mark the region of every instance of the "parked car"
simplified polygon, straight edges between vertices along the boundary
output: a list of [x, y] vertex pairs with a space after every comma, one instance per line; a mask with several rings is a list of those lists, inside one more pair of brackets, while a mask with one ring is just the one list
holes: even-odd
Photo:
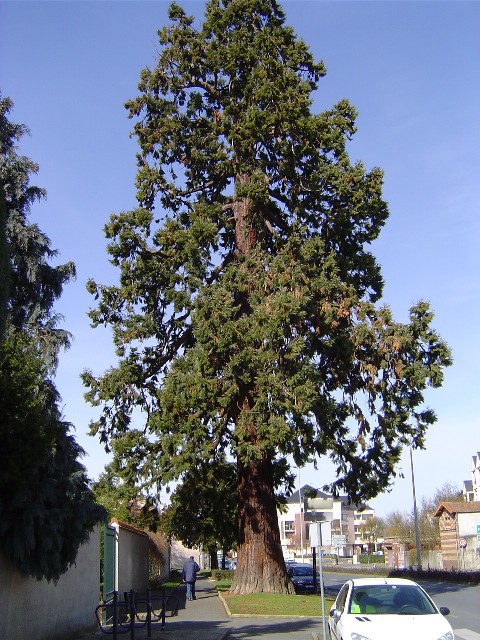
[[[314, 574], [312, 566], [305, 564], [291, 564], [287, 566], [287, 574], [291, 580], [297, 593], [314, 592]], [[318, 590], [320, 587], [320, 577], [317, 572], [316, 579], [316, 583]]]
[[430, 597], [418, 584], [411, 580], [390, 578], [356, 578], [346, 582], [339, 592], [334, 605], [330, 611], [328, 624], [330, 636], [333, 640], [387, 640], [454, 640], [454, 635], [451, 627], [445, 616], [449, 613], [449, 609], [445, 607], [438, 609]]
[[286, 560], [285, 563], [288, 572], [289, 567], [290, 568], [296, 566], [302, 566], [302, 563], [299, 562], [295, 560]]

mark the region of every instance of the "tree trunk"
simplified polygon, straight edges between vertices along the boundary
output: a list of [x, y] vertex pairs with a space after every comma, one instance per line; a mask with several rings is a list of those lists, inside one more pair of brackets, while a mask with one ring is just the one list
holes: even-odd
[[[254, 225], [252, 208], [250, 199], [246, 198], [240, 198], [234, 201], [233, 209], [235, 224], [235, 245], [239, 254], [245, 255], [249, 255], [251, 251], [255, 248], [257, 241], [257, 233]], [[235, 188], [236, 192], [241, 187], [250, 184], [250, 177], [246, 175], [237, 175], [235, 181]]]
[[294, 593], [293, 587], [286, 574], [285, 564], [281, 546], [275, 497], [273, 489], [272, 464], [270, 459], [245, 465], [238, 459], [239, 542], [237, 553], [237, 565], [230, 593], [238, 595], [248, 593], [268, 592], [273, 593]]
[[214, 570], [218, 569], [218, 557], [217, 548], [215, 547], [210, 549], [209, 548], [210, 564], [210, 570]]
[[[240, 594], [264, 592], [277, 593], [294, 593], [293, 586], [287, 576], [280, 540], [277, 512], [273, 486], [272, 462], [270, 458], [247, 464], [237, 458], [237, 478], [239, 535], [237, 553], [237, 565], [230, 593]], [[250, 176], [244, 174], [235, 176], [235, 192], [241, 196], [234, 202], [235, 236], [236, 250], [240, 255], [247, 256], [255, 249], [257, 242], [257, 233], [254, 222], [251, 200], [238, 193], [240, 189], [250, 184]], [[247, 294], [243, 293], [239, 298], [241, 314], [249, 314], [251, 310]], [[243, 401], [238, 404], [246, 411], [251, 409], [248, 396], [248, 384], [243, 391]], [[254, 425], [251, 425], [251, 442], [255, 443], [258, 437]]]

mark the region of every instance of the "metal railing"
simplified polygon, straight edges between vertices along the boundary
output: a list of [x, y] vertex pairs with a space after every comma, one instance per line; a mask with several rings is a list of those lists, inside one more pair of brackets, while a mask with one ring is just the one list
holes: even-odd
[[[95, 615], [101, 632], [113, 636], [113, 640], [117, 640], [119, 635], [130, 633], [130, 640], [135, 640], [137, 629], [147, 628], [147, 636], [151, 638], [152, 628], [152, 623], [160, 621], [162, 631], [165, 627], [165, 622], [167, 615], [167, 610], [171, 610], [168, 618], [177, 615], [179, 606], [179, 599], [164, 588], [161, 596], [152, 596], [151, 589], [147, 589], [147, 598], [138, 598], [137, 592], [133, 590], [124, 593], [124, 600], [120, 600], [118, 591], [114, 591], [106, 595], [106, 600], [95, 608]], [[156, 607], [157, 603], [161, 606]]]

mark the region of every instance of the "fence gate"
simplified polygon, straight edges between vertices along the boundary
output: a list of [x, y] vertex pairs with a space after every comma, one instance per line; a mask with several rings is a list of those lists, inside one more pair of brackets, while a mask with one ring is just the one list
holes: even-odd
[[103, 595], [104, 601], [107, 601], [111, 596], [116, 587], [116, 548], [117, 530], [113, 527], [107, 524], [104, 528], [104, 556], [103, 579]]

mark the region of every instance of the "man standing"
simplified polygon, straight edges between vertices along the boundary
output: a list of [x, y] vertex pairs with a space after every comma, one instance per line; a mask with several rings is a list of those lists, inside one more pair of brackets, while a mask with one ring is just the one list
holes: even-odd
[[187, 594], [187, 600], [191, 601], [192, 600], [196, 599], [195, 592], [196, 573], [200, 571], [199, 565], [195, 561], [193, 556], [190, 556], [190, 559], [185, 562], [183, 569], [183, 575], [182, 573], [183, 580], [186, 584]]

